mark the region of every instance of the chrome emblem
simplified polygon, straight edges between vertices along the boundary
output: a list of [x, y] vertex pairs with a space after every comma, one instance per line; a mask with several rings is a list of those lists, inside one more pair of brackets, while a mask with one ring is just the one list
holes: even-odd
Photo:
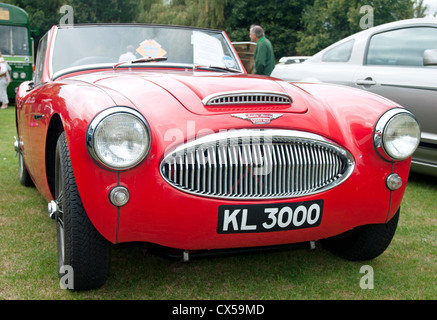
[[282, 114], [260, 113], [261, 114], [255, 113], [247, 113], [245, 114], [232, 114], [233, 117], [239, 118], [245, 120], [251, 121], [254, 125], [261, 125], [268, 124], [273, 120], [280, 118]]

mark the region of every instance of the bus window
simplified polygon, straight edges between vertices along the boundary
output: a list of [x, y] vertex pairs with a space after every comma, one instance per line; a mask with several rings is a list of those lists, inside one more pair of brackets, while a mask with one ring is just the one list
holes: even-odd
[[30, 33], [30, 27], [28, 14], [22, 8], [8, 4], [0, 3], [0, 51], [12, 70], [11, 75], [12, 81], [9, 85], [7, 90], [9, 99], [14, 101], [17, 88], [23, 81], [31, 80], [33, 71], [33, 52], [32, 39]]
[[0, 25], [0, 51], [2, 54], [11, 55], [30, 56], [30, 51], [28, 37], [28, 31], [26, 27], [8, 26]]

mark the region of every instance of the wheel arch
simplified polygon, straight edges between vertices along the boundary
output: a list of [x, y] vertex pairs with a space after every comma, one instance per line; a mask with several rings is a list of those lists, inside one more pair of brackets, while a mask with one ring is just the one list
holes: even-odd
[[62, 122], [61, 118], [58, 114], [54, 114], [51, 118], [47, 133], [46, 144], [46, 166], [47, 180], [51, 194], [54, 198], [55, 192], [55, 164], [56, 148], [57, 140], [64, 130], [63, 122]]

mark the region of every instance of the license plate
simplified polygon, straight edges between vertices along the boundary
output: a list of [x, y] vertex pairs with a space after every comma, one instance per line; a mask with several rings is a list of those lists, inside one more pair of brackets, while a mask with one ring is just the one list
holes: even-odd
[[246, 233], [270, 232], [277, 231], [283, 231], [307, 228], [316, 227], [320, 225], [322, 217], [323, 207], [323, 200], [310, 201], [294, 203], [269, 204], [249, 205], [225, 205], [219, 206], [217, 230], [218, 234]]

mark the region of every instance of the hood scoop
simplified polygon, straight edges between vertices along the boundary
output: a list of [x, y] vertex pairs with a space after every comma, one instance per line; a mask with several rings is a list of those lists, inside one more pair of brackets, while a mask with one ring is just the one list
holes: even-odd
[[292, 98], [287, 94], [281, 92], [259, 91], [233, 91], [229, 92], [224, 92], [207, 96], [202, 101], [205, 106], [210, 107], [238, 106], [241, 107], [245, 105], [249, 106], [253, 106], [258, 104], [267, 105], [286, 105], [290, 106], [292, 102]]

